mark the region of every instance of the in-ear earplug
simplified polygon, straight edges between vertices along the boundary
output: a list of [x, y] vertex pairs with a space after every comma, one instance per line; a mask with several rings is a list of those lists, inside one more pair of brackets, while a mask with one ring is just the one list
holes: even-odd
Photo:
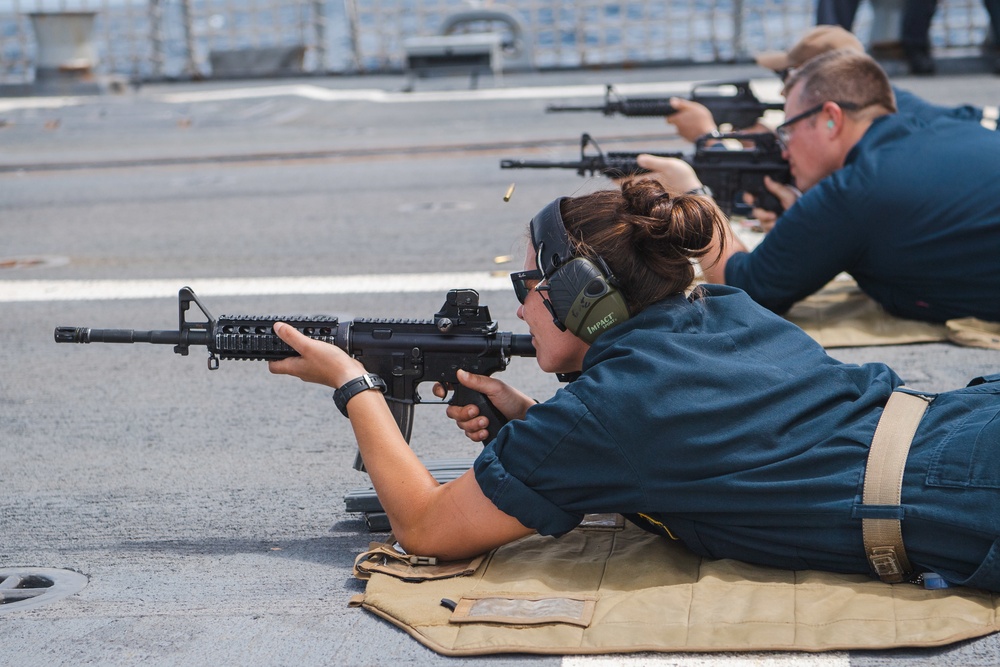
[[834, 127], [834, 121], [830, 120], [828, 120], [827, 125], [828, 128], [833, 129]]

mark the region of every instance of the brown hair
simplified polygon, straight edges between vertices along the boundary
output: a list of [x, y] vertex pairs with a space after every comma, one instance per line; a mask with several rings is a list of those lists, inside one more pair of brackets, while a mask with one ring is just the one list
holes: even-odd
[[693, 260], [708, 254], [713, 235], [725, 240], [722, 225], [727, 224], [725, 216], [710, 197], [702, 195], [669, 195], [659, 182], [644, 177], [625, 181], [619, 190], [606, 190], [563, 200], [561, 214], [577, 255], [605, 261], [626, 300], [630, 313], [635, 314], [651, 304], [690, 288], [694, 278]]
[[849, 102], [857, 105], [858, 110], [846, 112], [853, 113], [874, 106], [882, 107], [882, 114], [897, 112], [895, 97], [888, 76], [878, 63], [868, 55], [852, 49], [839, 49], [822, 54], [811, 59], [791, 74], [785, 85], [785, 96], [794, 86], [800, 86], [799, 98], [804, 106], [808, 107], [828, 101]]

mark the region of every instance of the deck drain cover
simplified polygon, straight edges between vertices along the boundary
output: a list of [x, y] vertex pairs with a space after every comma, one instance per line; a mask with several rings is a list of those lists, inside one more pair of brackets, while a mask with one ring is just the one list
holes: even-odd
[[0, 615], [16, 611], [31, 609], [65, 598], [82, 590], [88, 584], [88, 579], [85, 575], [69, 570], [46, 568], [32, 568], [0, 568]]

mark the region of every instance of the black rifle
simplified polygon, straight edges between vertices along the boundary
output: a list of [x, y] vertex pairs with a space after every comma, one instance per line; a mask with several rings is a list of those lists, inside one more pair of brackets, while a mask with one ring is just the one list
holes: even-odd
[[[784, 211], [778, 199], [764, 187], [764, 177], [768, 176], [781, 183], [789, 183], [791, 179], [789, 167], [773, 134], [769, 133], [749, 134], [731, 133], [703, 136], [696, 141], [694, 154], [643, 151], [650, 154], [681, 159], [691, 165], [702, 183], [711, 190], [716, 201], [726, 215], [747, 209], [741, 198], [744, 191], [754, 196], [758, 207], [779, 213]], [[637, 158], [640, 152], [612, 152], [604, 153], [589, 134], [581, 135], [581, 153], [578, 161], [536, 161], [504, 159], [500, 165], [502, 169], [572, 169], [582, 176], [600, 173], [612, 179], [619, 179], [648, 172], [638, 165]], [[719, 140], [736, 140], [740, 142], [742, 149], [732, 150], [707, 143]], [[592, 147], [593, 152], [587, 153], [588, 147]]]
[[[414, 405], [422, 402], [417, 386], [423, 382], [440, 382], [453, 389], [452, 405], [476, 404], [489, 421], [490, 440], [507, 420], [483, 395], [461, 385], [456, 378], [458, 368], [486, 376], [504, 370], [512, 356], [535, 357], [530, 335], [498, 331], [497, 323], [491, 320], [488, 307], [479, 305], [479, 293], [471, 289], [450, 290], [442, 307], [432, 320], [376, 319], [361, 318], [342, 323], [335, 317], [320, 316], [226, 315], [215, 320], [189, 287], [179, 290], [179, 330], [96, 329], [79, 327], [56, 327], [54, 334], [56, 343], [148, 343], [174, 345], [174, 352], [187, 356], [191, 345], [207, 346], [209, 370], [218, 369], [220, 359], [249, 360], [275, 360], [299, 355], [273, 332], [273, 324], [278, 321], [286, 322], [311, 338], [336, 345], [361, 362], [367, 370], [380, 376], [387, 384], [386, 399], [403, 436], [409, 442], [412, 429]], [[206, 321], [189, 322], [186, 315], [193, 302], [200, 310]], [[355, 461], [355, 469], [363, 469], [359, 456]]]
[[[750, 88], [748, 80], [731, 82], [710, 82], [694, 86], [689, 99], [707, 107], [718, 125], [728, 124], [735, 130], [751, 127], [767, 110], [783, 110], [783, 103], [768, 103], [760, 101]], [[550, 112], [599, 111], [608, 116], [619, 114], [630, 117], [668, 116], [678, 111], [670, 104], [670, 98], [649, 97], [629, 98], [618, 96], [612, 85], [608, 84], [605, 93], [605, 100], [603, 106], [583, 106], [549, 105], [545, 110]]]

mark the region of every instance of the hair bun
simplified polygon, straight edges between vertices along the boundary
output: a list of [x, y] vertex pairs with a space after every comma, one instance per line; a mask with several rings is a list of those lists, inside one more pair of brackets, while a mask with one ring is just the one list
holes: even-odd
[[[657, 181], [651, 178], [641, 178], [627, 182], [621, 187], [628, 212], [633, 215], [633, 238], [638, 250], [648, 247], [655, 252], [682, 255], [691, 258], [701, 257], [710, 244], [715, 230], [716, 215], [722, 215], [714, 201], [701, 195], [684, 194], [673, 196]], [[706, 207], [710, 207], [716, 211], [706, 211]]]
[[603, 190], [561, 200], [561, 214], [576, 255], [589, 258], [607, 267], [625, 298], [630, 313], [636, 313], [653, 303], [688, 290], [694, 281], [695, 269], [693, 260], [707, 255], [714, 247], [712, 240], [716, 234], [723, 244], [726, 219], [711, 198], [698, 195], [671, 196], [658, 181], [647, 176], [626, 180], [620, 188]]

